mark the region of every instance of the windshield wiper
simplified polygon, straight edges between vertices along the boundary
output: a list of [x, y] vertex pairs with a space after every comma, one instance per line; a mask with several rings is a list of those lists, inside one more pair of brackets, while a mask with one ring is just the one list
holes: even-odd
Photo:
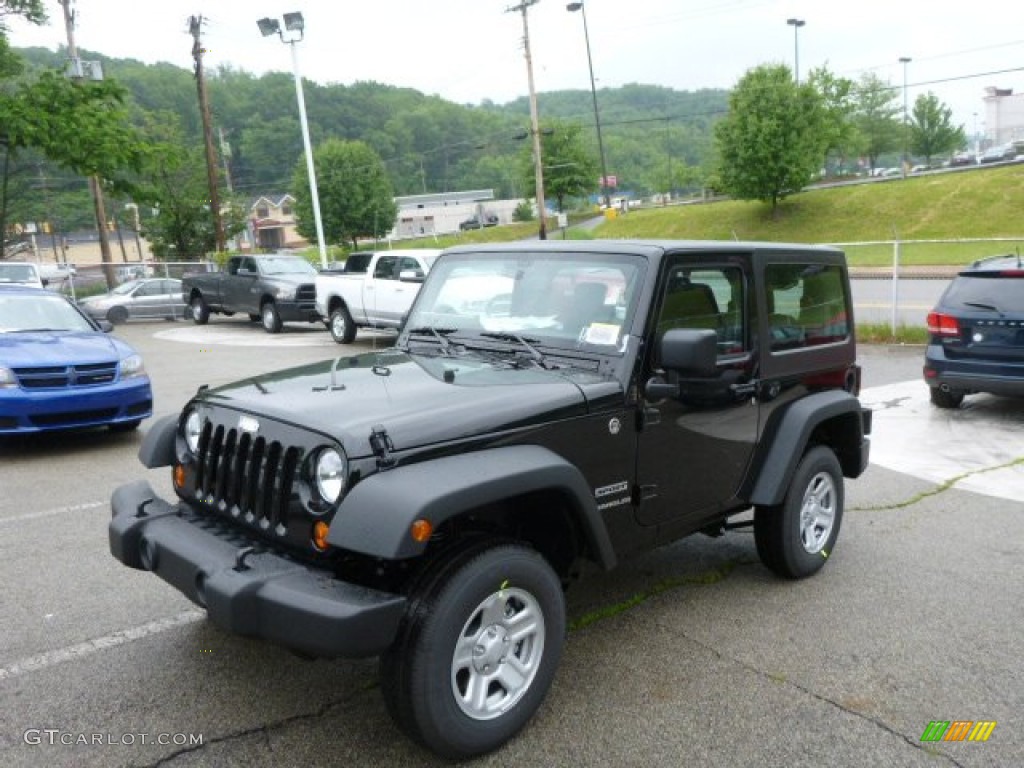
[[526, 338], [516, 333], [508, 332], [482, 332], [479, 336], [507, 341], [513, 341], [518, 343], [528, 351], [531, 360], [537, 363], [542, 369], [549, 369], [559, 367], [549, 364], [546, 360], [544, 356], [533, 344], [539, 343], [536, 339]]
[[1003, 312], [995, 305], [988, 303], [981, 302], [965, 301], [964, 305], [976, 308], [990, 310], [996, 312], [1002, 316]]
[[452, 343], [448, 340], [447, 335], [457, 332], [457, 328], [436, 328], [432, 326], [423, 326], [408, 330], [410, 334], [422, 335], [429, 334], [435, 337], [440, 344], [443, 353], [450, 356], [456, 354], [452, 348]]

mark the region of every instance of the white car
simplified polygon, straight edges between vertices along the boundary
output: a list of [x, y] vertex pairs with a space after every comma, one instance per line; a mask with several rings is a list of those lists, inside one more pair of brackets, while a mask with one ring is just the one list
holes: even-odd
[[9, 284], [26, 285], [41, 288], [49, 281], [43, 277], [37, 264], [30, 262], [22, 262], [0, 261], [0, 285]]

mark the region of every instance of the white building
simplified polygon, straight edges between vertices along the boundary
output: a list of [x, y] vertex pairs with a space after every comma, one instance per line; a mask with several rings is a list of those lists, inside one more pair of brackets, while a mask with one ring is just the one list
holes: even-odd
[[989, 87], [985, 89], [985, 138], [992, 146], [1024, 139], [1024, 94], [1014, 94], [1012, 89]]
[[495, 200], [493, 189], [484, 189], [402, 196], [394, 198], [398, 208], [397, 221], [391, 237], [399, 239], [449, 233], [459, 231], [460, 223], [476, 216], [497, 215], [499, 225], [513, 222], [513, 214], [521, 200]]

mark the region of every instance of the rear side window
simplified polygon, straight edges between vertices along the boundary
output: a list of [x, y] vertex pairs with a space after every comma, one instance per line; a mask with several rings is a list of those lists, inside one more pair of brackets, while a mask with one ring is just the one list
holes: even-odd
[[941, 302], [944, 307], [968, 311], [989, 310], [1013, 313], [1024, 313], [1024, 272], [1020, 275], [1003, 275], [994, 273], [967, 276], [963, 274], [953, 279]]
[[806, 348], [845, 340], [850, 333], [849, 322], [850, 314], [847, 307], [842, 270], [835, 265], [788, 263], [766, 265], [767, 304], [769, 316], [770, 350], [778, 351]]

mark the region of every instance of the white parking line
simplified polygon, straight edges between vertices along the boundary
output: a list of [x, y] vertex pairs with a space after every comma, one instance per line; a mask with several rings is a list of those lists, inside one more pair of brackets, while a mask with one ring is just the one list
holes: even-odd
[[74, 512], [94, 509], [109, 505], [109, 501], [97, 501], [93, 502], [86, 502], [47, 510], [43, 510], [7, 517], [0, 518], [0, 524], [11, 523], [16, 523], [59, 515]]
[[207, 613], [197, 610], [190, 610], [168, 618], [158, 620], [136, 627], [123, 630], [78, 644], [19, 660], [5, 667], [0, 667], [0, 680], [7, 679], [38, 671], [69, 661], [77, 659], [114, 647], [141, 639], [205, 619]]

